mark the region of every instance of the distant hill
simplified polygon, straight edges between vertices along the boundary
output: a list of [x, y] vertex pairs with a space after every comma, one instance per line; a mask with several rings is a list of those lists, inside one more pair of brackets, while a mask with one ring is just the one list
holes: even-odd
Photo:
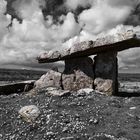
[[[15, 81], [30, 80], [36, 80], [40, 78], [41, 76], [47, 72], [47, 70], [45, 71], [32, 70], [20, 69], [2, 69], [1, 67], [0, 72], [0, 81]], [[119, 81], [123, 81], [138, 82], [140, 81], [140, 74], [137, 73], [133, 74], [127, 73], [119, 73], [118, 78]]]

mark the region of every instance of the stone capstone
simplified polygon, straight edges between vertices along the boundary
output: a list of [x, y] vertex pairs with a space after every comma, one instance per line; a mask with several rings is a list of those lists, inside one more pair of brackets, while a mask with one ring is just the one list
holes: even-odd
[[39, 115], [40, 115], [40, 111], [38, 107], [34, 105], [28, 105], [30, 106], [25, 106], [20, 109], [19, 111], [19, 115], [27, 122], [34, 122]]
[[61, 60], [72, 59], [80, 57], [87, 57], [91, 55], [93, 55], [110, 51], [116, 51], [116, 52], [131, 48], [137, 47], [140, 46], [140, 32], [138, 31], [132, 30], [128, 30], [124, 29], [124, 30], [119, 32], [115, 34], [109, 35], [102, 35], [98, 36], [96, 40], [92, 41], [85, 41], [78, 43], [75, 44], [69, 48], [64, 50], [58, 51], [51, 51], [45, 52], [45, 53], [40, 55], [37, 59], [39, 63], [46, 63], [59, 61]]
[[41, 77], [40, 79], [35, 82], [35, 88], [51, 87], [59, 87], [60, 89], [61, 85], [61, 73], [53, 70], [49, 70], [47, 73], [42, 76]]
[[[38, 61], [40, 58], [42, 60], [47, 58], [48, 60], [55, 60], [59, 59], [61, 55], [59, 51], [50, 51], [46, 52], [42, 54], [38, 57], [37, 56]], [[52, 61], [50, 61], [50, 62], [51, 62]]]
[[65, 61], [65, 67], [64, 71], [62, 75], [62, 86], [64, 90], [71, 90], [76, 91], [83, 88], [93, 88], [94, 75], [93, 68], [93, 62], [91, 58], [87, 57], [81, 57], [83, 58], [74, 59], [70, 59]]

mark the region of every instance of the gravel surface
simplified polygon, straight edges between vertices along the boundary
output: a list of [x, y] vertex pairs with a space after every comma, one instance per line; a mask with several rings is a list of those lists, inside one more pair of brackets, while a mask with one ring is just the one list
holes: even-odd
[[[0, 98], [0, 140], [140, 140], [140, 97], [111, 97], [103, 95], [93, 92], [86, 95], [85, 93], [81, 94], [75, 93], [68, 94], [61, 97], [48, 95], [45, 89], [36, 91], [34, 90], [28, 93], [16, 94], [12, 94], [7, 96], [1, 95]], [[34, 105], [38, 107], [40, 111], [39, 117], [33, 122], [27, 122], [19, 116], [18, 111], [23, 107], [28, 105]]]

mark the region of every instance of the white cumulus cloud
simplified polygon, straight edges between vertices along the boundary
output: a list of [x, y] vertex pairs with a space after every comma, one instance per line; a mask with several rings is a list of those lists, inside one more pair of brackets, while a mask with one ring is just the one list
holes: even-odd
[[17, 1], [14, 6], [18, 13], [23, 19], [23, 21], [21, 25], [15, 18], [13, 21], [12, 26], [9, 30], [5, 27], [9, 24], [10, 19], [10, 15], [4, 16], [3, 14], [5, 10], [6, 4], [4, 0], [1, 3], [1, 7], [5, 7], [0, 12], [0, 18], [4, 20], [0, 20], [0, 27], [1, 35], [0, 39], [1, 39], [0, 45], [1, 49], [0, 58], [1, 58], [0, 63], [15, 63], [19, 64], [24, 63], [30, 63], [35, 62], [35, 58], [39, 55], [39, 53], [43, 52], [46, 50], [56, 49], [60, 48], [63, 44], [64, 40], [66, 40], [78, 34], [80, 30], [80, 26], [76, 22], [73, 14], [69, 12], [66, 16], [62, 16], [63, 18], [62, 17], [63, 24], [53, 24], [53, 18], [49, 15], [47, 21], [45, 21], [41, 10], [39, 1], [33, 0], [29, 2], [25, 0], [21, 1]]

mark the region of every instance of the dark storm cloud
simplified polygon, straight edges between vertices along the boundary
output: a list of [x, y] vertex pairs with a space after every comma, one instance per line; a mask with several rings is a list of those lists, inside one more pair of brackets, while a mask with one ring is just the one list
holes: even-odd
[[125, 23], [127, 25], [131, 25], [135, 26], [140, 25], [140, 3], [138, 3], [132, 11], [130, 15], [127, 19]]

